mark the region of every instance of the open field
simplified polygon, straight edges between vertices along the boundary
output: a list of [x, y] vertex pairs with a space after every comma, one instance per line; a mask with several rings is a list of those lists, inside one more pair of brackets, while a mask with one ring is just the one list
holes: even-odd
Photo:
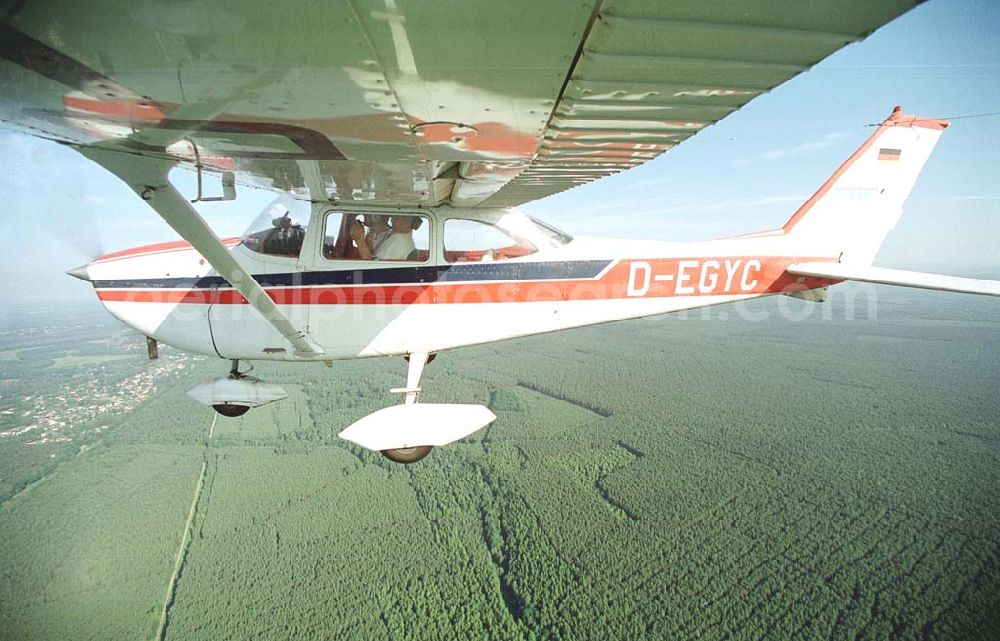
[[[186, 399], [185, 389], [227, 370], [226, 362], [186, 358], [165, 349], [153, 392], [122, 415], [65, 427], [66, 441], [26, 445], [31, 432], [0, 440], [0, 474], [12, 489], [0, 507], [0, 639], [155, 638], [162, 617], [164, 639], [323, 639], [327, 638], [458, 639], [993, 639], [1000, 626], [1000, 325], [993, 320], [995, 300], [907, 293], [880, 297], [879, 320], [845, 320], [835, 300], [831, 319], [744, 321], [728, 306], [690, 316], [623, 323], [444, 353], [426, 370], [424, 401], [487, 403], [499, 417], [494, 425], [409, 467], [398, 466], [335, 437], [343, 425], [398, 400], [386, 391], [402, 383], [403, 365], [394, 359], [337, 363], [334, 367], [257, 365], [254, 375], [287, 386], [290, 398], [237, 419], [218, 418], [210, 440], [213, 412]], [[133, 355], [102, 363], [103, 390], [117, 390], [116, 376], [143, 390], [141, 351], [111, 339], [88, 344], [95, 356]], [[23, 397], [30, 374], [22, 362], [2, 361], [0, 372]], [[59, 398], [51, 369], [35, 374], [36, 394]], [[57, 363], [69, 343], [33, 346]], [[164, 604], [179, 549], [177, 581]], [[190, 540], [181, 545], [191, 505]], [[773, 300], [750, 310], [776, 312]], [[82, 361], [65, 372], [89, 371]]]
[[120, 354], [114, 355], [65, 356], [54, 359], [52, 367], [61, 368], [96, 365], [132, 358], [130, 355]]

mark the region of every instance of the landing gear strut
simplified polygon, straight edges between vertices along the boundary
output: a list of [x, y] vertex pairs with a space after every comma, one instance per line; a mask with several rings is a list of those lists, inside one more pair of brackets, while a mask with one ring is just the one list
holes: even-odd
[[[424, 366], [434, 358], [435, 354], [419, 353], [413, 353], [405, 357], [408, 364], [406, 387], [389, 390], [393, 393], [405, 393], [404, 405], [411, 405], [416, 403], [420, 390], [419, 384]], [[382, 455], [393, 462], [407, 464], [419, 461], [426, 457], [433, 450], [431, 445], [379, 450]]]

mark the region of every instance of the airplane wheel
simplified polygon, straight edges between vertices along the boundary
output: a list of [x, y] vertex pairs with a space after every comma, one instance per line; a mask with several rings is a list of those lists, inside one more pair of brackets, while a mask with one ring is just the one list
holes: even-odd
[[213, 409], [223, 416], [230, 417], [239, 417], [246, 413], [250, 409], [248, 406], [225, 403], [227, 404], [216, 404], [212, 405]]
[[404, 464], [414, 463], [424, 458], [430, 453], [433, 448], [432, 446], [415, 446], [415, 447], [381, 450], [382, 455], [394, 462]]

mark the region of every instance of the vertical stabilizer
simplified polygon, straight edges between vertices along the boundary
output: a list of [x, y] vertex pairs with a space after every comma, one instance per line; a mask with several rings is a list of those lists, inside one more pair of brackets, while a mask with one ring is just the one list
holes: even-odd
[[898, 106], [874, 133], [792, 217], [784, 226], [783, 231], [805, 253], [840, 257], [842, 263], [871, 265], [884, 239], [899, 219], [903, 204], [941, 134], [948, 125], [946, 121], [907, 115]]

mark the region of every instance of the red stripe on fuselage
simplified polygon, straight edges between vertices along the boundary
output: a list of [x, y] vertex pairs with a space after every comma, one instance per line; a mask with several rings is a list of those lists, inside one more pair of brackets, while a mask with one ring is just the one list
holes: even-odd
[[[369, 285], [269, 288], [265, 290], [270, 298], [280, 305], [383, 305], [552, 302], [569, 301], [759, 294], [811, 289], [840, 281], [793, 276], [785, 273], [788, 264], [818, 261], [829, 262], [829, 258], [782, 257], [778, 258], [731, 257], [676, 259], [620, 260], [600, 280], [574, 279], [560, 280]], [[247, 303], [243, 296], [234, 289], [194, 289], [184, 290], [127, 288], [97, 290], [99, 299], [106, 302], [122, 302], [229, 305]]]
[[[183, 241], [173, 241], [136, 247], [107, 254], [98, 258], [92, 264], [149, 254], [162, 253], [192, 249], [190, 243]], [[227, 247], [232, 247], [240, 243], [240, 238], [230, 238], [222, 239], [222, 243]]]

